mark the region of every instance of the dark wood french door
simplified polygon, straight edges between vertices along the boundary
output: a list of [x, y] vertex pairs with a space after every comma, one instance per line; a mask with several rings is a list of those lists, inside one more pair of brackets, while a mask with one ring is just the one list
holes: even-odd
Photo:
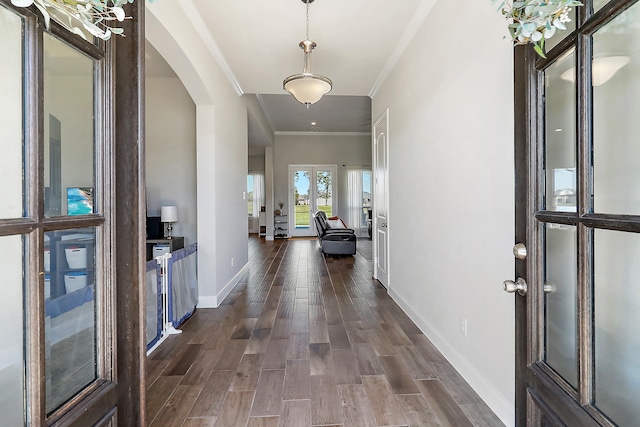
[[0, 269], [3, 277], [0, 342], [0, 426], [43, 426], [48, 425], [85, 426], [144, 426], [144, 342], [140, 301], [144, 301], [143, 266], [144, 169], [142, 92], [144, 31], [143, 1], [127, 6], [127, 13], [134, 18], [125, 23], [128, 38], [89, 42], [53, 19], [47, 26], [37, 7], [17, 7], [8, 0], [0, 0]]
[[574, 426], [607, 425], [634, 426], [640, 419], [640, 365], [638, 361], [640, 342], [637, 326], [640, 322], [640, 124], [637, 114], [640, 109], [640, 4], [636, 0], [586, 0], [574, 13], [575, 29], [556, 41], [545, 58], [538, 57], [528, 46], [515, 48], [516, 239], [514, 248], [516, 277], [504, 285], [516, 294], [516, 425], [567, 425]]

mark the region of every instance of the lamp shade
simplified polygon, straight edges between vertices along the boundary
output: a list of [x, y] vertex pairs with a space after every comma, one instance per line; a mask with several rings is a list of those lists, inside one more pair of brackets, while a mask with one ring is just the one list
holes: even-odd
[[330, 80], [324, 77], [311, 74], [301, 74], [299, 75], [291, 76], [284, 82], [284, 88], [287, 92], [291, 93], [298, 102], [305, 104], [313, 104], [317, 102], [327, 93], [332, 90], [332, 86]]
[[161, 222], [169, 223], [178, 221], [178, 211], [177, 206], [162, 206], [161, 209]]

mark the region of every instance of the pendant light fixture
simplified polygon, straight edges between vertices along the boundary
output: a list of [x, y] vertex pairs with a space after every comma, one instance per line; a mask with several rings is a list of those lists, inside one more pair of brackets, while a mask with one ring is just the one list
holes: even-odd
[[319, 101], [322, 97], [332, 89], [332, 83], [330, 79], [324, 76], [316, 75], [311, 72], [311, 53], [317, 44], [309, 39], [309, 4], [315, 0], [302, 0], [306, 5], [306, 40], [304, 40], [298, 45], [304, 50], [304, 68], [302, 74], [291, 75], [284, 80], [283, 87], [286, 91], [293, 95], [296, 100], [309, 108], [310, 105]]

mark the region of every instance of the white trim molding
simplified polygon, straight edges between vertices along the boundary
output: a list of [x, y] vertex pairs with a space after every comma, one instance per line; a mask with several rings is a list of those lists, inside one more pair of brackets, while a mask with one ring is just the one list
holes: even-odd
[[224, 287], [217, 295], [209, 296], [199, 296], [198, 301], [197, 308], [216, 308], [220, 306], [224, 300], [238, 283], [242, 277], [249, 267], [248, 261], [240, 270]]
[[417, 313], [391, 288], [388, 293], [392, 298], [402, 309], [426, 336], [476, 392], [480, 397], [507, 427], [515, 427], [515, 403], [507, 400], [492, 384], [488, 382], [486, 377], [479, 372], [449, 343], [447, 339], [440, 334], [430, 323]]
[[179, 3], [183, 8], [186, 15], [219, 65], [234, 89], [239, 96], [245, 94], [221, 51], [215, 40], [208, 29], [200, 14], [197, 10], [192, 0], [181, 0]]
[[373, 98], [384, 81], [388, 76], [411, 41], [435, 4], [437, 0], [423, 0], [420, 4], [395, 48], [389, 57], [372, 88], [369, 93], [369, 97]]

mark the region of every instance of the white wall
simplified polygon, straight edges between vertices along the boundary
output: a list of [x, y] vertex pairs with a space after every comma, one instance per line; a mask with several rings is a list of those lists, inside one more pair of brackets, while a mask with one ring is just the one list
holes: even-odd
[[[514, 424], [514, 300], [500, 288], [503, 280], [513, 278], [514, 260], [511, 252], [514, 234], [513, 89], [512, 46], [503, 37], [506, 33], [504, 21], [490, 1], [438, 1], [390, 75], [374, 95], [372, 104], [374, 121], [389, 107], [390, 293], [507, 426]], [[460, 319], [468, 321], [468, 337], [461, 332]]]
[[146, 77], [146, 172], [147, 216], [159, 216], [161, 206], [174, 205], [178, 206], [178, 222], [174, 223], [173, 236], [185, 236], [185, 246], [197, 242], [196, 153], [196, 107], [190, 96], [178, 78], [156, 78]]
[[198, 255], [199, 307], [217, 306], [238, 281], [241, 271], [248, 261], [247, 213], [246, 200], [242, 197], [246, 189], [247, 159], [247, 101], [234, 90], [222, 68], [218, 65], [210, 39], [196, 30], [194, 24], [199, 18], [190, 7], [190, 2], [168, 2], [147, 3], [146, 26], [146, 37], [175, 71], [196, 105], [197, 231]]
[[265, 157], [263, 156], [249, 156], [248, 159], [248, 171], [251, 172], [260, 172], [260, 171], [264, 172], [265, 168]]
[[[273, 154], [274, 194], [273, 200], [277, 206], [278, 201], [283, 201], [285, 205], [285, 210], [288, 209], [288, 165], [337, 165], [338, 199], [338, 216], [346, 220], [348, 218], [347, 205], [348, 194], [346, 168], [342, 165], [371, 165], [371, 135], [323, 134], [294, 135], [288, 134], [276, 135]], [[272, 235], [274, 231], [267, 228], [267, 235]]]

